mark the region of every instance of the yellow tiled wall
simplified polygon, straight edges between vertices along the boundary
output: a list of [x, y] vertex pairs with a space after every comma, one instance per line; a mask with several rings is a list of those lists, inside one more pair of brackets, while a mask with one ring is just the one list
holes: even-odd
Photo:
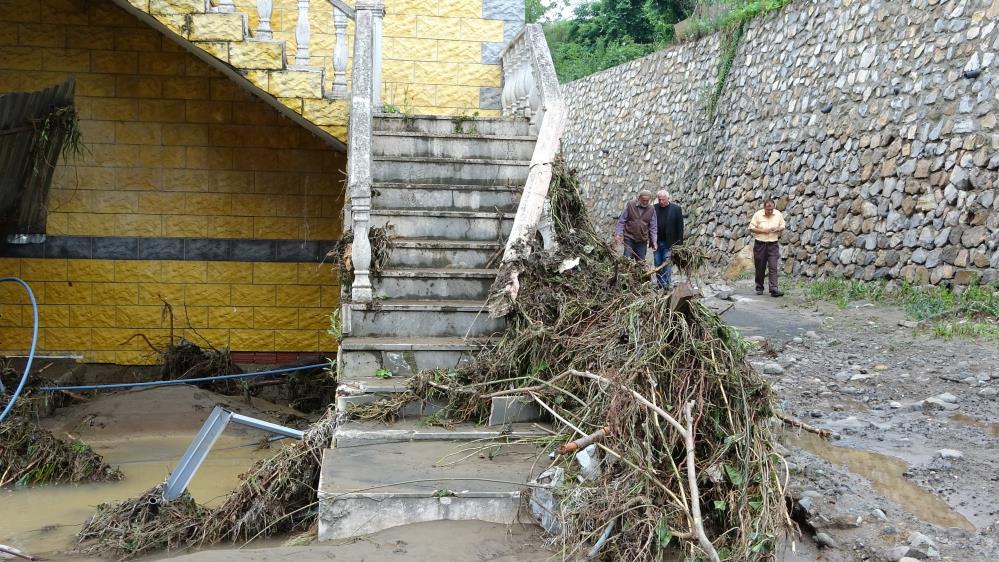
[[[170, 316], [164, 314], [164, 300], [174, 308], [174, 334], [204, 346], [206, 342], [217, 348], [228, 347], [234, 350], [308, 352], [335, 350], [336, 344], [328, 334], [330, 312], [336, 307], [339, 289], [329, 267], [313, 263], [252, 263], [232, 262], [34, 259], [0, 258], [0, 276], [18, 276], [31, 284], [40, 308], [39, 348], [45, 352], [82, 354], [87, 361], [138, 364], [155, 362], [155, 356], [141, 338], [128, 339], [141, 332], [159, 347], [170, 339]], [[24, 353], [31, 340], [32, 310], [23, 288], [13, 283], [0, 284], [0, 355]]]
[[[53, 181], [47, 227], [48, 235], [321, 240], [340, 237], [345, 156], [107, 0], [0, 0], [0, 93], [38, 90], [74, 76], [85, 152], [59, 165]], [[314, 263], [253, 263], [186, 261], [125, 261], [0, 258], [0, 275], [18, 275], [33, 284], [42, 307], [41, 351], [82, 353], [86, 360], [146, 364], [153, 359], [139, 339], [123, 344], [134, 333], [144, 333], [160, 345], [169, 335], [169, 322], [162, 320], [162, 296], [175, 308], [177, 335], [242, 351], [324, 351], [336, 348], [325, 334], [340, 291], [334, 274]], [[17, 285], [0, 284], [0, 354], [26, 351], [32, 315]]]
[[[477, 111], [482, 117], [499, 115], [499, 110], [479, 109], [480, 87], [501, 87], [500, 64], [481, 64], [481, 48], [483, 43], [501, 43], [504, 39], [504, 20], [483, 19], [483, 0], [386, 0], [383, 30], [383, 101], [416, 114], [471, 114]], [[310, 66], [324, 66], [328, 77], [333, 77], [332, 54], [335, 42], [331, 8], [325, 2], [311, 2], [310, 7]], [[274, 39], [287, 41], [286, 58], [293, 63], [296, 47], [295, 31], [298, 15], [297, 0], [274, 0], [271, 23]], [[258, 22], [255, 0], [236, 0], [237, 11], [248, 14], [251, 32], [257, 28]], [[353, 24], [348, 27], [349, 52], [353, 51]]]
[[289, 239], [334, 239], [340, 237], [345, 157], [152, 29], [105, 0], [0, 0], [0, 93], [36, 90], [62, 82], [70, 73], [77, 78], [77, 103], [86, 151], [57, 170], [53, 183], [47, 229], [49, 235], [78, 235]]

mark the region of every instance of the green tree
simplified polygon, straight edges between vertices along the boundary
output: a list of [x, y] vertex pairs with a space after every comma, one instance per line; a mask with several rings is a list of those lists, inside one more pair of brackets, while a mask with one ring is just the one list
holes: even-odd
[[[545, 24], [546, 35], [560, 80], [566, 82], [647, 54], [674, 41], [674, 24], [686, 18], [694, 9], [696, 0], [596, 0], [577, 6], [571, 20], [552, 22]], [[528, 9], [530, 13], [530, 2], [540, 0], [529, 0]]]

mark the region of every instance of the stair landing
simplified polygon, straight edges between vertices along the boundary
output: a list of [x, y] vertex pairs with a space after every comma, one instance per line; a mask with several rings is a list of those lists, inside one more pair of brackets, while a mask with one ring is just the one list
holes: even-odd
[[325, 450], [319, 488], [320, 507], [318, 540], [337, 540], [372, 533], [396, 526], [439, 520], [475, 520], [505, 524], [515, 523], [520, 516], [525, 483], [535, 474], [542, 451], [535, 445], [510, 444], [483, 449], [481, 453], [467, 450], [473, 444], [442, 441], [418, 441], [329, 449]]

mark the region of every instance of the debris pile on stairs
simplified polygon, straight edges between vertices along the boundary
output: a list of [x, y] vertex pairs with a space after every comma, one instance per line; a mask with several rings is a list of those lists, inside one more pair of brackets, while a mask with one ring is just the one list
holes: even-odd
[[[18, 400], [9, 414], [0, 424], [0, 488], [11, 485], [18, 486], [58, 483], [72, 483], [122, 480], [123, 475], [121, 471], [106, 464], [102, 457], [81, 441], [68, 442], [58, 439], [49, 431], [38, 424], [37, 410], [45, 406], [38, 403], [47, 397], [33, 395], [29, 388]], [[5, 408], [10, 396], [0, 391], [0, 412]]]
[[[456, 369], [427, 371], [411, 378], [407, 394], [354, 408], [351, 417], [392, 420], [410, 400], [435, 400], [447, 404], [435, 417], [443, 424], [487, 420], [492, 397], [519, 396], [550, 414], [566, 442], [581, 439], [554, 452], [551, 467], [538, 482], [553, 481], [552, 488], [535, 493], [534, 506], [542, 505], [541, 496], [548, 493], [552, 513], [540, 513], [554, 544], [569, 558], [595, 550], [615, 560], [709, 559], [771, 560], [792, 524], [785, 504], [786, 469], [774, 446], [779, 417], [770, 388], [745, 360], [746, 341], [694, 298], [680, 290], [664, 293], [652, 287], [648, 270], [618, 256], [590, 224], [573, 175], [558, 162], [549, 195], [559, 248], [551, 256], [538, 249], [515, 267], [520, 271], [517, 298], [509, 303], [506, 332], [495, 347], [479, 355], [473, 363]], [[501, 273], [493, 287], [508, 285]], [[696, 263], [696, 252], [689, 253], [687, 262]]]
[[155, 551], [197, 547], [225, 542], [249, 541], [256, 538], [288, 533], [309, 528], [314, 523], [316, 512], [316, 494], [323, 450], [330, 445], [336, 425], [336, 413], [332, 409], [308, 430], [302, 440], [281, 448], [275, 455], [257, 462], [241, 478], [241, 482], [219, 507], [210, 509], [199, 506], [186, 492], [182, 497], [169, 503], [162, 502], [162, 484], [137, 497], [119, 502], [100, 504], [94, 514], [84, 525], [78, 536], [82, 553], [112, 555], [124, 560], [149, 554]]

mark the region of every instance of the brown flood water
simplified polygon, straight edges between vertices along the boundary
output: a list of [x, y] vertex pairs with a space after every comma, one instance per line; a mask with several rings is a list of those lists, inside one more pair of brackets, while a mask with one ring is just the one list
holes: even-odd
[[870, 481], [875, 490], [921, 520], [945, 527], [958, 527], [973, 532], [976, 528], [967, 518], [951, 509], [949, 505], [940, 498], [907, 480], [903, 475], [908, 467], [907, 463], [901, 459], [864, 450], [835, 446], [813, 434], [803, 432], [797, 435], [789, 435], [789, 442], [793, 445], [808, 451], [832, 463], [845, 466], [852, 472]]
[[[0, 490], [0, 544], [7, 544], [44, 559], [64, 561], [99, 560], [65, 553], [75, 545], [75, 536], [81, 525], [92, 513], [98, 503], [133, 497], [164, 481], [192, 440], [195, 434], [156, 436], [146, 435], [121, 441], [92, 442], [93, 447], [110, 464], [120, 466], [126, 478], [118, 483], [46, 486], [14, 490]], [[240, 436], [223, 436], [214, 446], [208, 458], [194, 477], [189, 489], [199, 503], [217, 505], [238, 482], [238, 475], [250, 467], [254, 461], [272, 455], [274, 450], [257, 450], [255, 441], [265, 434], [249, 433]]]

